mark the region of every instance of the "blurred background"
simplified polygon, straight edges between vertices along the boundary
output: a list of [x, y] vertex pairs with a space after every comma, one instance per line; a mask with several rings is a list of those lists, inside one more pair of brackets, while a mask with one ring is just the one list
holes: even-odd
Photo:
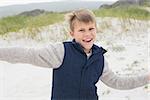
[[[0, 0], [0, 47], [15, 46], [32, 47], [36, 47], [48, 45], [51, 41], [51, 43], [67, 41], [72, 39], [69, 34], [68, 23], [65, 21], [64, 16], [67, 13], [73, 10], [81, 8], [87, 8], [93, 11], [96, 16], [97, 24], [97, 35], [96, 44], [104, 47], [108, 51], [105, 56], [108, 61], [111, 68], [116, 74], [124, 76], [138, 75], [147, 73], [150, 67], [150, 61], [149, 57], [150, 57], [149, 45], [150, 39], [150, 0]], [[11, 64], [6, 62], [0, 61], [0, 100], [50, 100], [52, 80], [52, 69], [43, 68], [27, 64]], [[147, 85], [136, 89], [123, 91], [110, 88], [106, 86], [106, 85], [99, 81], [97, 84], [98, 90], [98, 94], [101, 100], [149, 100], [150, 96], [150, 86]]]

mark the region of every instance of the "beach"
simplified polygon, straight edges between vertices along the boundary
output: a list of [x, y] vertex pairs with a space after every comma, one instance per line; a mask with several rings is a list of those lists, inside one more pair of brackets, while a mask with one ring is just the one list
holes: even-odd
[[[148, 38], [150, 38], [150, 21], [145, 21], [130, 19], [125, 20], [114, 18], [106, 17], [108, 18], [97, 18], [97, 22], [98, 30], [96, 44], [105, 48], [107, 52], [105, 56], [111, 69], [118, 75], [136, 75], [145, 74], [149, 71], [150, 67], [148, 63], [150, 61], [149, 56], [150, 58], [150, 53], [149, 49], [150, 47]], [[52, 77], [52, 69], [39, 67], [33, 65], [27, 64], [12, 64], [4, 61], [0, 61], [0, 100], [50, 100], [51, 95]], [[3, 47], [13, 46], [34, 47], [38, 47], [46, 45], [50, 42], [53, 43], [57, 42], [61, 42], [65, 40], [72, 40], [67, 33], [66, 35], [67, 30], [67, 26], [66, 21], [62, 23], [56, 24], [44, 27], [43, 27], [41, 32], [34, 40], [26, 38], [25, 36], [18, 33], [11, 33], [6, 37], [0, 37], [0, 46]], [[150, 90], [147, 85], [145, 86], [130, 90], [119, 90], [113, 89], [108, 87], [100, 81], [97, 84], [98, 90], [97, 92], [99, 96], [100, 100], [150, 100]], [[54, 35], [54, 30], [57, 30]], [[40, 39], [40, 41], [37, 40]]]

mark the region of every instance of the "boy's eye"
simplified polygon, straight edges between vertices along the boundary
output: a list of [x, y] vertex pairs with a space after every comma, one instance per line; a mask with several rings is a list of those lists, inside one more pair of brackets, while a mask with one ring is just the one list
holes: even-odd
[[80, 29], [79, 32], [84, 32], [84, 30], [82, 29]]
[[94, 28], [89, 28], [90, 31], [96, 29]]

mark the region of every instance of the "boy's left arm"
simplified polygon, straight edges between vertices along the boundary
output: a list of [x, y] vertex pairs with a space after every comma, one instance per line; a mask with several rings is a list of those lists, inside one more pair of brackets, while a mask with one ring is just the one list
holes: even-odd
[[148, 83], [150, 79], [150, 74], [147, 74], [135, 76], [121, 76], [117, 75], [110, 69], [109, 68], [107, 61], [105, 61], [104, 70], [102, 76], [100, 78], [102, 82], [103, 82], [108, 86], [116, 89], [125, 90], [131, 89], [143, 86], [144, 85], [148, 84]]

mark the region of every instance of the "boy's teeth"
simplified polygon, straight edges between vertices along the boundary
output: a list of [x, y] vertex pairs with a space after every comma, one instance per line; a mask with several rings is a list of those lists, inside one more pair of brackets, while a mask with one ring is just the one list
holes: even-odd
[[92, 39], [89, 39], [85, 41], [90, 41]]
[[89, 42], [93, 39], [86, 39], [88, 40], [84, 40], [82, 41]]

